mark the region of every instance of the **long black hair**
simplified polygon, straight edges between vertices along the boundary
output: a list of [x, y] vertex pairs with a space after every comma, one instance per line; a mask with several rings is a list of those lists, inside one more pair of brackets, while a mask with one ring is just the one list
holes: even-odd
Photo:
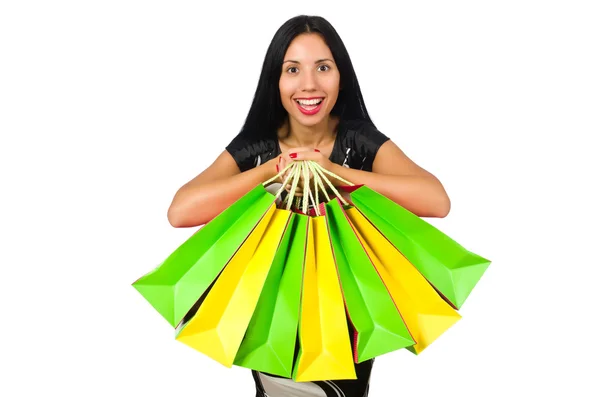
[[339, 116], [341, 122], [345, 120], [363, 120], [372, 123], [367, 111], [355, 72], [350, 57], [342, 40], [332, 25], [324, 18], [316, 16], [299, 15], [288, 20], [277, 30], [270, 44], [266, 53], [256, 91], [247, 117], [238, 137], [250, 140], [257, 139], [277, 139], [277, 130], [286, 119], [287, 113], [281, 102], [279, 87], [279, 81], [285, 54], [290, 44], [296, 36], [305, 33], [317, 33], [321, 35], [331, 51], [340, 74], [340, 90], [336, 103], [330, 113]]

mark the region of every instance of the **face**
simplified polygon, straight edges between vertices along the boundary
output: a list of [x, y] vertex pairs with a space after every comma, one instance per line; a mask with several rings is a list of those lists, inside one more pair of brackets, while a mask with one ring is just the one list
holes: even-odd
[[291, 43], [285, 54], [279, 84], [282, 104], [291, 118], [303, 126], [313, 126], [328, 121], [329, 115], [337, 100], [339, 91], [340, 75], [330, 50], [320, 35], [312, 33], [298, 35]]

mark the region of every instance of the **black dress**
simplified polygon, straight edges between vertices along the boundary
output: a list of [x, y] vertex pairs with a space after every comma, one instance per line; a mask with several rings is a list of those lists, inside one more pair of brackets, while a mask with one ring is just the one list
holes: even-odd
[[[310, 382], [296, 382], [291, 379], [252, 370], [252, 375], [255, 382], [257, 397], [278, 397], [282, 396], [291, 397], [366, 397], [368, 392], [373, 359], [355, 365], [357, 380], [341, 380]], [[372, 171], [373, 161], [378, 150], [389, 138], [375, 128], [373, 124], [363, 121], [341, 121], [338, 126], [334, 146], [329, 160], [333, 162], [349, 168], [367, 171]], [[251, 141], [237, 137], [225, 148], [232, 155], [242, 172], [260, 165], [280, 155], [281, 150], [277, 139]]]

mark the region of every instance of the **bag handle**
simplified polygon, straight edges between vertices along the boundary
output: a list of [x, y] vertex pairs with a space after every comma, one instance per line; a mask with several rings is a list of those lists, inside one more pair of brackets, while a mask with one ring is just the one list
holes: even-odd
[[[303, 199], [301, 204], [299, 198], [296, 202], [296, 209], [302, 207], [302, 212], [307, 213], [309, 200], [315, 209], [316, 213], [321, 216], [318, 204], [319, 190], [325, 195], [327, 202], [331, 200], [327, 190], [323, 182], [324, 181], [335, 195], [344, 205], [348, 205], [348, 203], [333, 185], [327, 176], [328, 175], [350, 186], [355, 186], [354, 184], [327, 170], [315, 161], [309, 160], [303, 160], [301, 161], [295, 161], [289, 164], [276, 175], [267, 181], [263, 182], [263, 186], [270, 184], [282, 176], [291, 168], [291, 172], [287, 176], [280, 189], [276, 192], [275, 197], [279, 197], [287, 185], [292, 179], [290, 192], [295, 191], [298, 185], [299, 179], [302, 174], [304, 181], [309, 179], [310, 173], [312, 173], [314, 182], [314, 189], [311, 189], [310, 183], [304, 184]], [[294, 202], [295, 195], [290, 193], [286, 199], [286, 209], [290, 210]]]

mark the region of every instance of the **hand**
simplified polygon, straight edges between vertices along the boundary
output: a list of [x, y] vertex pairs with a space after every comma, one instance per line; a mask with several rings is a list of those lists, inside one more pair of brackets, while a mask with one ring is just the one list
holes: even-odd
[[[305, 147], [300, 147], [296, 148], [292, 148], [283, 153], [279, 158], [278, 169], [282, 170], [290, 164], [296, 161], [313, 161], [315, 162], [327, 170], [331, 171], [333, 167], [333, 163], [317, 149]], [[300, 196], [303, 194], [304, 186], [304, 176], [301, 174], [298, 185], [294, 193], [295, 196]], [[289, 174], [290, 170], [288, 170], [281, 178], [280, 182], [283, 183]], [[286, 186], [286, 190], [289, 192], [291, 188], [291, 179]], [[311, 171], [309, 172], [309, 183], [313, 176]]]

